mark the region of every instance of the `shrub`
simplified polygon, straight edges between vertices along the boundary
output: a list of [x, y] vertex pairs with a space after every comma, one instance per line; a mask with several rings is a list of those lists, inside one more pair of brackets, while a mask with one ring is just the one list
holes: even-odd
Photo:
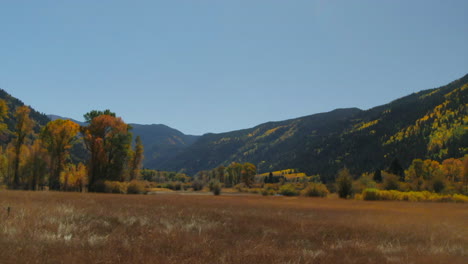
[[181, 182], [173, 182], [172, 185], [172, 189], [177, 191], [182, 189], [182, 186]]
[[276, 195], [278, 193], [273, 189], [264, 188], [261, 190], [261, 194], [264, 196], [272, 195]]
[[399, 176], [392, 174], [384, 172], [383, 173], [383, 188], [386, 190], [398, 190], [399, 188]]
[[463, 195], [459, 194], [454, 194], [453, 197], [453, 201], [456, 202], [463, 202], [468, 203], [468, 196]]
[[90, 185], [90, 190], [92, 186], [94, 192], [103, 193], [106, 191], [105, 182], [101, 180], [96, 181], [91, 187]]
[[220, 195], [221, 191], [221, 187], [222, 187], [220, 182], [216, 180], [211, 180], [209, 183], [209, 190], [215, 195]]
[[446, 186], [446, 184], [443, 177], [441, 176], [436, 176], [432, 181], [432, 188], [436, 193], [440, 193]]
[[371, 188], [376, 188], [377, 184], [376, 183], [373, 179], [373, 175], [372, 175], [368, 173], [363, 173], [359, 179], [353, 182], [353, 193], [362, 193], [364, 189]]
[[417, 192], [413, 191], [407, 192], [402, 192], [394, 190], [381, 190], [370, 188], [364, 190], [362, 194], [363, 200], [382, 200], [405, 201], [417, 201], [440, 202], [468, 202], [468, 196], [457, 194], [451, 195], [449, 194], [445, 195], [441, 195], [436, 193], [432, 193], [427, 191]]
[[114, 193], [123, 194], [127, 193], [127, 183], [123, 182], [115, 181], [105, 181], [104, 184], [104, 192], [109, 193]]
[[299, 194], [297, 190], [296, 189], [295, 185], [291, 184], [287, 184], [282, 186], [279, 188], [279, 193], [285, 196], [297, 196]]
[[246, 190], [248, 191], [246, 192], [253, 194], [260, 194], [262, 193], [262, 189], [260, 188], [251, 188]]
[[239, 192], [247, 192], [247, 187], [244, 183], [240, 183], [234, 186], [234, 188]]
[[311, 197], [325, 197], [327, 196], [329, 192], [327, 188], [324, 184], [320, 183], [309, 183], [307, 187], [301, 191], [301, 195]]
[[197, 180], [192, 183], [192, 187], [194, 191], [198, 191], [202, 190], [204, 186], [202, 182]]
[[362, 196], [363, 200], [379, 200], [379, 190], [374, 188], [367, 188], [369, 189], [365, 189], [362, 193]]
[[279, 189], [279, 185], [277, 184], [271, 183], [267, 183], [269, 184], [264, 184], [264, 189], [269, 190], [278, 191]]
[[138, 181], [137, 180], [133, 180], [128, 184], [127, 189], [127, 193], [130, 194], [145, 194], [146, 192], [146, 190], [144, 182]]

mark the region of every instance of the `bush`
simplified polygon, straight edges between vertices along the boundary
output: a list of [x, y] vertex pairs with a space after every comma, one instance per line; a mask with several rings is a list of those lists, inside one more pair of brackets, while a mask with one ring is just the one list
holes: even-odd
[[365, 200], [379, 200], [379, 190], [374, 188], [368, 188], [370, 189], [365, 189], [362, 193], [362, 199]]
[[382, 200], [405, 201], [416, 201], [439, 202], [468, 202], [468, 196], [457, 194], [451, 195], [449, 194], [445, 195], [441, 195], [436, 193], [432, 193], [427, 191], [417, 192], [413, 191], [407, 192], [402, 192], [394, 190], [381, 190], [370, 188], [363, 191], [362, 196], [363, 200]]
[[262, 193], [262, 189], [260, 188], [251, 188], [246, 190], [248, 191], [246, 192], [253, 194], [260, 194]]
[[115, 181], [105, 181], [104, 184], [104, 192], [108, 193], [112, 193], [123, 194], [127, 193], [127, 183], [123, 182]]
[[182, 183], [180, 182], [173, 182], [172, 185], [172, 189], [178, 191], [182, 189]]
[[145, 194], [146, 192], [146, 190], [144, 182], [138, 181], [137, 180], [133, 180], [128, 184], [127, 189], [127, 193], [130, 194]]
[[295, 185], [291, 184], [287, 184], [282, 186], [279, 188], [279, 193], [285, 196], [297, 196], [299, 194], [297, 190], [296, 189]]
[[267, 190], [279, 191], [277, 190], [279, 190], [279, 186], [278, 184], [268, 183], [269, 184], [264, 184], [264, 187], [263, 188]]
[[357, 180], [353, 182], [353, 193], [358, 194], [364, 192], [362, 191], [368, 188], [376, 188], [377, 184], [376, 183], [373, 179], [373, 175], [372, 175], [368, 173], [363, 173]]
[[261, 190], [261, 194], [264, 196], [272, 195], [276, 195], [278, 193], [273, 189], [264, 188]]
[[221, 187], [222, 187], [220, 182], [216, 180], [213, 180], [209, 182], [209, 190], [215, 195], [220, 195], [221, 191]]
[[384, 172], [383, 173], [383, 188], [386, 190], [398, 190], [399, 188], [399, 176], [392, 174]]
[[95, 192], [102, 193], [106, 192], [105, 182], [101, 180], [97, 180], [99, 181], [96, 181], [93, 185], [89, 187], [90, 189], [91, 190]]
[[468, 203], [468, 196], [463, 195], [459, 194], [454, 194], [453, 197], [453, 201], [456, 202], [461, 202]]
[[329, 192], [327, 188], [324, 184], [320, 183], [309, 183], [307, 187], [301, 191], [301, 195], [311, 197], [325, 197], [327, 196]]
[[248, 190], [247, 191], [247, 187], [244, 183], [240, 183], [234, 186], [234, 188], [239, 192], [247, 192]]
[[432, 181], [432, 189], [437, 193], [439, 193], [443, 191], [446, 186], [446, 184], [443, 177], [439, 176], [436, 176]]
[[204, 186], [202, 182], [197, 180], [192, 183], [192, 187], [194, 191], [200, 191], [202, 190]]

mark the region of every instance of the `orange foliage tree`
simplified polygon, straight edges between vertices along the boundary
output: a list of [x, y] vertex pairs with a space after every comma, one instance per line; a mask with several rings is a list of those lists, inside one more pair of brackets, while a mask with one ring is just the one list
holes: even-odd
[[107, 110], [103, 112], [97, 111], [93, 111], [85, 115], [85, 119], [90, 124], [81, 128], [84, 137], [84, 141], [87, 149], [90, 153], [90, 158], [88, 166], [89, 174], [88, 182], [90, 191], [99, 191], [96, 186], [99, 181], [111, 180], [124, 181], [124, 172], [129, 159], [131, 140], [132, 136], [130, 132], [130, 126], [125, 123], [121, 118], [115, 116], [115, 114]]

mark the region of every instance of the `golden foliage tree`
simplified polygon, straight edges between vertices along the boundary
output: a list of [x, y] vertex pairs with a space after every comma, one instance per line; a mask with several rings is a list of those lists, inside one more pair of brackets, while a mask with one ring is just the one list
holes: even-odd
[[62, 185], [66, 191], [75, 191], [82, 192], [87, 183], [87, 169], [85, 165], [81, 163], [77, 164], [79, 165], [69, 164], [67, 165], [61, 173], [60, 177], [60, 181]]
[[20, 161], [22, 147], [25, 142], [27, 138], [33, 131], [34, 121], [30, 117], [30, 108], [26, 106], [21, 106], [17, 108], [15, 115], [16, 125], [14, 133], [15, 139], [14, 138], [15, 156], [14, 165], [13, 188], [17, 190], [20, 186], [20, 173], [19, 169], [21, 160]]
[[73, 146], [76, 136], [79, 131], [79, 125], [69, 120], [58, 119], [48, 123], [44, 128], [41, 134], [41, 137], [47, 149], [51, 159], [51, 173], [49, 179], [49, 188], [52, 190], [60, 190], [60, 174], [62, 171], [65, 163], [69, 156], [69, 149]]
[[130, 180], [134, 180], [139, 178], [141, 168], [144, 157], [144, 148], [140, 137], [138, 135], [135, 140], [135, 147], [133, 153], [132, 151], [132, 155], [130, 167]]
[[6, 101], [2, 99], [0, 99], [0, 132], [2, 132], [6, 130], [7, 126], [4, 122], [3, 124], [4, 119], [8, 114], [8, 107]]
[[23, 174], [27, 180], [28, 185], [28, 189], [35, 190], [39, 187], [44, 187], [45, 177], [47, 173], [48, 164], [47, 151], [44, 147], [41, 140], [37, 138], [33, 144], [28, 147], [29, 148], [27, 152], [28, 154], [23, 170]]

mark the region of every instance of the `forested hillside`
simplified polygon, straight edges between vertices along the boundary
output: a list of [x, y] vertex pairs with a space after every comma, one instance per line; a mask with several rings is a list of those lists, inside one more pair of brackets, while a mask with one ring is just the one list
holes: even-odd
[[[5, 101], [8, 109], [7, 114], [3, 121], [7, 126], [7, 130], [3, 131], [2, 135], [0, 139], [2, 143], [10, 142], [11, 138], [11, 134], [10, 132], [14, 130], [16, 122], [16, 118], [14, 114], [16, 109], [21, 106], [26, 105], [22, 101], [12, 96], [8, 93], [2, 89], [0, 89], [0, 99]], [[30, 116], [34, 123], [34, 131], [39, 133], [40, 128], [49, 122], [50, 120], [46, 115], [35, 110], [31, 108]]]
[[194, 143], [198, 138], [198, 136], [186, 135], [179, 131], [170, 127], [160, 124], [145, 125], [137, 124], [130, 124], [132, 128], [132, 133], [136, 136], [140, 136], [143, 144], [145, 148], [144, 153], [145, 158], [143, 163], [145, 167], [158, 169], [159, 165], [172, 158], [184, 149]]
[[[468, 74], [460, 79], [440, 88], [421, 91], [380, 106], [365, 111], [355, 108], [343, 109], [282, 121], [264, 123], [253, 128], [217, 134], [208, 133], [200, 137], [187, 135], [175, 129], [162, 125], [147, 125], [131, 124], [133, 134], [140, 137], [144, 146], [144, 167], [154, 169], [173, 171], [182, 171], [192, 175], [202, 170], [209, 170], [222, 165], [227, 167], [231, 162], [253, 163], [261, 173], [286, 169], [293, 169], [311, 175], [319, 174], [324, 181], [332, 180], [339, 169], [346, 167], [355, 175], [380, 169], [387, 169], [395, 159], [401, 166], [406, 169], [415, 158], [430, 159], [441, 161], [448, 158], [458, 158], [468, 154]], [[8, 115], [3, 119], [8, 128], [3, 130], [1, 139], [4, 145], [12, 140], [11, 133], [15, 128], [15, 109], [25, 104], [0, 89], [0, 99], [4, 99], [9, 109]], [[34, 123], [34, 131], [38, 132], [50, 119], [32, 108], [30, 116]], [[72, 160], [76, 162], [87, 160], [83, 144], [75, 144], [71, 153]], [[50, 116], [53, 120], [59, 116]]]
[[440, 88], [422, 91], [399, 99], [387, 104], [364, 111], [357, 109], [341, 109], [333, 111], [280, 122], [270, 122], [248, 129], [219, 134], [206, 134], [191, 146], [185, 149], [177, 156], [159, 165], [159, 168], [169, 170], [179, 170], [183, 168], [190, 174], [234, 162], [253, 162], [260, 172], [290, 168], [294, 168], [309, 174], [320, 174], [325, 181], [334, 177], [340, 168], [347, 167], [354, 173], [370, 172], [379, 169], [387, 169], [393, 160], [397, 159], [403, 167], [407, 167], [416, 158], [442, 160], [449, 157], [461, 157], [468, 153], [467, 113], [468, 91], [468, 74], [460, 79]]

